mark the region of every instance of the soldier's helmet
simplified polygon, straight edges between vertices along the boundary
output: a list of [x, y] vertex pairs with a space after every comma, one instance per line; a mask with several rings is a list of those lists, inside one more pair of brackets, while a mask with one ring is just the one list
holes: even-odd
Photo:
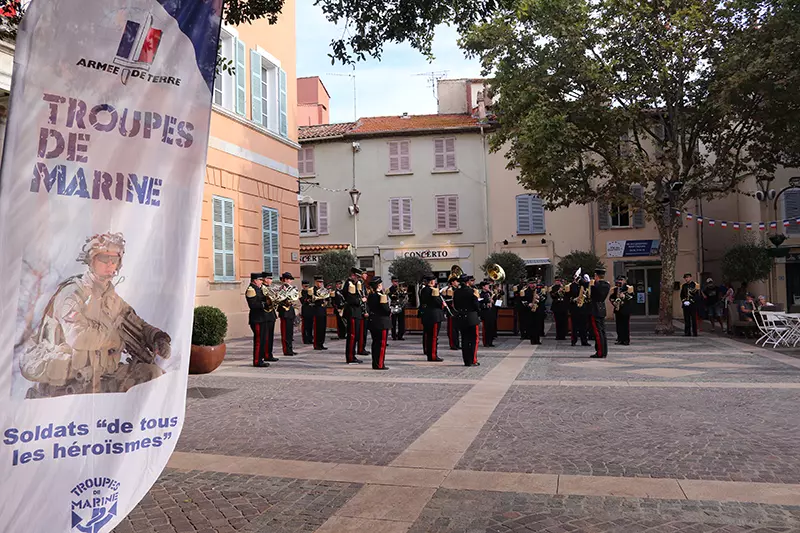
[[91, 266], [93, 258], [100, 254], [119, 254], [120, 260], [117, 271], [118, 273], [121, 268], [123, 255], [125, 250], [125, 241], [122, 233], [102, 233], [87, 238], [78, 256], [77, 261]]

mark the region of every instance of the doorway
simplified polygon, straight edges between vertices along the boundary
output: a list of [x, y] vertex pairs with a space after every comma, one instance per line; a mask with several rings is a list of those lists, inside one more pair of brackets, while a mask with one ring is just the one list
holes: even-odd
[[628, 284], [634, 287], [635, 294], [632, 314], [636, 316], [658, 316], [660, 291], [661, 267], [627, 267]]

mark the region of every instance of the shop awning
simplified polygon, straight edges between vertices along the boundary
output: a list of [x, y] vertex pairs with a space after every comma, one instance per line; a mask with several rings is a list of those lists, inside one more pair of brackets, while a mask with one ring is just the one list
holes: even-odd
[[349, 243], [344, 244], [300, 244], [300, 253], [302, 254], [323, 253], [327, 251], [336, 250], [347, 250], [351, 247]]

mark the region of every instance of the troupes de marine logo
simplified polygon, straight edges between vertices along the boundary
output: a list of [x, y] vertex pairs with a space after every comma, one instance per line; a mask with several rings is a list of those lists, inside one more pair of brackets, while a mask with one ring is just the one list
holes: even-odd
[[100, 533], [107, 524], [118, 515], [119, 482], [107, 477], [94, 477], [77, 484], [71, 491], [71, 533]]

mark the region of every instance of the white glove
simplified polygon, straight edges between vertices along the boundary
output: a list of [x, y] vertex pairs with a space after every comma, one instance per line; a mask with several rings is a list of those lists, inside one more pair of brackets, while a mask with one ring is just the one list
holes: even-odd
[[590, 278], [589, 278], [588, 274], [584, 274], [583, 276], [583, 280], [586, 282], [590, 282]]

